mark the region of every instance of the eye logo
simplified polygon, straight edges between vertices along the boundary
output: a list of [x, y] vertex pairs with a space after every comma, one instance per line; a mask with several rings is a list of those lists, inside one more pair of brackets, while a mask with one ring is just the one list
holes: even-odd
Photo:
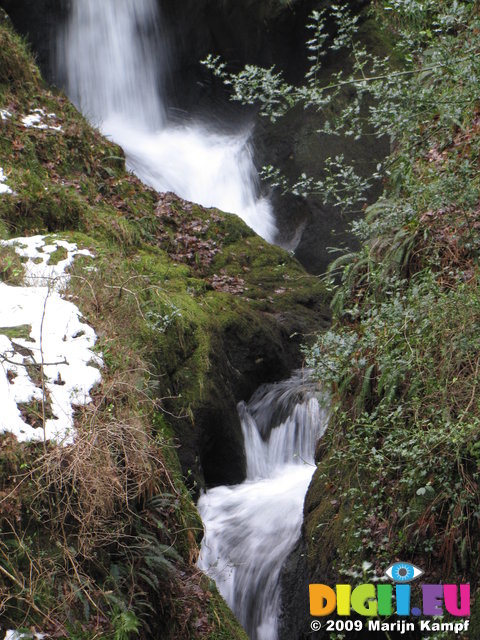
[[406, 562], [398, 562], [391, 565], [386, 571], [386, 575], [392, 580], [397, 583], [407, 583], [412, 581], [421, 576], [424, 572], [416, 566]]

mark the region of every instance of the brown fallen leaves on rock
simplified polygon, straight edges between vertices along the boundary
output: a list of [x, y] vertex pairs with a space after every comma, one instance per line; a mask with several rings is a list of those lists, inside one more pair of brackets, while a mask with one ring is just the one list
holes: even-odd
[[208, 278], [208, 281], [214, 290], [235, 294], [242, 294], [246, 289], [244, 280], [235, 276], [221, 275], [214, 274], [212, 277]]
[[[212, 263], [214, 258], [221, 250], [221, 242], [226, 235], [218, 228], [222, 218], [213, 210], [209, 212], [208, 218], [204, 219], [195, 216], [193, 204], [182, 199], [171, 193], [160, 194], [155, 214], [163, 222], [158, 233], [159, 239], [165, 247], [169, 255], [174, 261], [188, 264], [200, 274], [205, 274]], [[181, 208], [183, 215], [179, 216], [177, 212], [177, 208]]]

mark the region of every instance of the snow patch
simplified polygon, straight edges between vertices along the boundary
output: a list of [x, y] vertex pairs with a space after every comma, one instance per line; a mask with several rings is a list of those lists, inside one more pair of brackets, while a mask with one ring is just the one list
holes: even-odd
[[[20, 441], [52, 439], [65, 444], [72, 442], [74, 434], [74, 408], [91, 402], [90, 391], [101, 379], [99, 368], [102, 364], [101, 358], [92, 351], [97, 339], [93, 328], [83, 322], [79, 309], [71, 302], [63, 298], [62, 294], [69, 278], [66, 270], [77, 255], [92, 255], [88, 250], [78, 250], [76, 244], [43, 236], [35, 236], [0, 242], [0, 246], [13, 246], [17, 253], [26, 260], [24, 286], [18, 287], [0, 283], [0, 405], [0, 432], [13, 432]], [[46, 420], [42, 425], [42, 415], [32, 425], [27, 423], [21, 406], [35, 403], [40, 413], [45, 398]], [[66, 256], [56, 264], [51, 264], [52, 256], [58, 249]], [[35, 426], [38, 421], [42, 426]]]
[[23, 125], [27, 128], [33, 128], [47, 130], [62, 131], [61, 125], [55, 126], [51, 123], [56, 121], [56, 113], [51, 113], [47, 114], [44, 109], [34, 109], [29, 115], [22, 117], [22, 121]]
[[12, 113], [5, 109], [0, 109], [0, 120], [5, 121], [10, 118], [12, 117]]
[[2, 168], [0, 166], [0, 194], [13, 194], [12, 190], [8, 185], [4, 184], [7, 178], [6, 177]]
[[[80, 255], [93, 257], [90, 251], [78, 249], [76, 244], [61, 240], [38, 235], [30, 237], [18, 238], [2, 242], [1, 244], [13, 246], [19, 256], [27, 259], [24, 265], [25, 273], [25, 285], [30, 286], [47, 286], [59, 292], [64, 289], [69, 279], [66, 269], [72, 264], [75, 256]], [[52, 254], [61, 249], [67, 256], [55, 264], [51, 263]]]
[[41, 633], [31, 632], [25, 633], [13, 630], [7, 630], [5, 635], [4, 640], [42, 640], [47, 637], [46, 634]]

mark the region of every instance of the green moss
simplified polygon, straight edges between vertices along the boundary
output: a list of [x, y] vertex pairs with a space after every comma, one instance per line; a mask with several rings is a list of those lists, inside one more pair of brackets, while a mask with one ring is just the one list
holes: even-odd
[[40, 75], [38, 69], [33, 63], [32, 58], [27, 49], [27, 45], [11, 28], [9, 20], [4, 11], [0, 7], [0, 91], [14, 87], [17, 91], [34, 90], [40, 85]]
[[[0, 246], [0, 279], [1, 281], [11, 285], [17, 285], [21, 283], [23, 279], [23, 267], [20, 258], [13, 247], [7, 246]], [[0, 237], [7, 238], [7, 232], [2, 233], [0, 228]]]
[[56, 265], [63, 260], [65, 260], [68, 256], [68, 250], [63, 247], [58, 247], [55, 251], [51, 253], [48, 262], [49, 265]]
[[208, 607], [208, 617], [213, 630], [206, 636], [207, 640], [247, 640], [248, 637], [243, 629], [236, 619], [231, 615], [228, 607], [221, 595], [218, 592], [213, 582], [209, 581], [208, 587], [210, 591], [210, 595]]
[[29, 325], [20, 325], [20, 326], [0, 328], [0, 334], [6, 336], [10, 339], [20, 338], [23, 339], [29, 339], [32, 327]]
[[[358, 479], [355, 475], [355, 469], [346, 467], [338, 468], [337, 462], [325, 446], [322, 459], [313, 478], [306, 497], [304, 510], [305, 516], [305, 538], [307, 550], [307, 565], [311, 575], [322, 576], [338, 576], [346, 565], [355, 544], [354, 531], [355, 523], [347, 518], [351, 511], [352, 502], [340, 494], [344, 486], [353, 487], [358, 487]], [[343, 484], [342, 488], [337, 481], [337, 476], [341, 476]]]

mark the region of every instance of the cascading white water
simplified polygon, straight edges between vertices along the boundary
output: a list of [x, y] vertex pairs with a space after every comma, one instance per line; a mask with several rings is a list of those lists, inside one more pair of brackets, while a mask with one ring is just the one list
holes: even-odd
[[158, 30], [157, 8], [155, 0], [73, 0], [67, 30], [60, 35], [61, 44], [59, 48], [64, 57], [59, 61], [67, 78], [67, 89], [71, 98], [88, 118], [100, 123], [117, 115], [132, 124], [150, 129], [156, 129], [162, 126], [166, 119], [161, 97], [162, 75], [167, 55]]
[[314, 448], [327, 426], [328, 414], [321, 403], [318, 385], [310, 380], [308, 371], [295, 373], [288, 381], [260, 387], [248, 404], [240, 403], [239, 408], [247, 460], [247, 478], [244, 483], [234, 486], [222, 486], [211, 489], [201, 496], [198, 507], [206, 529], [198, 565], [215, 580], [221, 593], [237, 616], [252, 640], [276, 640], [280, 598], [280, 573], [284, 563], [300, 534], [304, 497], [314, 470]]
[[[66, 80], [68, 94], [88, 118], [125, 149], [128, 167], [144, 181], [159, 191], [173, 191], [181, 197], [238, 214], [258, 233], [271, 242], [277, 236], [270, 203], [258, 195], [258, 177], [253, 163], [249, 130], [240, 131], [236, 136], [220, 134], [196, 123], [171, 124], [162, 96], [162, 72], [166, 72], [170, 52], [163, 41], [157, 0], [72, 0], [71, 16], [58, 42], [59, 65]], [[248, 465], [246, 482], [234, 487], [216, 487], [200, 498], [199, 506], [206, 528], [199, 564], [216, 580], [220, 590], [238, 616], [253, 640], [274, 640], [277, 636], [277, 620], [280, 603], [279, 578], [282, 566], [300, 532], [303, 499], [314, 469], [313, 448], [326, 426], [327, 414], [319, 405], [317, 388], [302, 372], [285, 382], [261, 388], [248, 404], [239, 404]]]
[[161, 94], [162, 73], [167, 71], [169, 53], [163, 41], [157, 0], [73, 0], [70, 19], [58, 42], [59, 67], [66, 78], [67, 91], [72, 100], [94, 124], [99, 125], [103, 133], [122, 146], [126, 154], [128, 168], [135, 172], [143, 181], [159, 191], [172, 191], [183, 198], [237, 214], [260, 235], [273, 242], [277, 233], [269, 200], [258, 195], [258, 176], [253, 162], [249, 130], [240, 131], [236, 136], [219, 134], [199, 124], [173, 124], [169, 122]]

